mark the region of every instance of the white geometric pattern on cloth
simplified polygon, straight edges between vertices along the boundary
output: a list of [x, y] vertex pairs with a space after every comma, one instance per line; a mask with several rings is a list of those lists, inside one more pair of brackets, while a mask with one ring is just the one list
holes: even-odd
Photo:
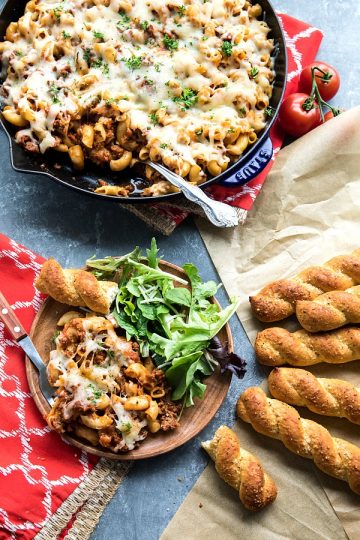
[[[85, 477], [89, 471], [88, 458], [86, 452], [79, 453], [78, 461], [82, 468], [82, 472], [79, 476], [73, 477], [66, 475], [62, 475], [55, 479], [49, 479], [46, 467], [41, 465], [32, 463], [30, 457], [32, 450], [29, 438], [33, 435], [46, 437], [50, 430], [45, 423], [43, 428], [30, 427], [26, 426], [25, 405], [27, 399], [31, 398], [31, 394], [25, 391], [18, 376], [7, 372], [7, 363], [9, 359], [7, 353], [12, 348], [19, 348], [16, 342], [5, 338], [5, 329], [4, 324], [0, 322], [0, 397], [16, 399], [17, 403], [15, 413], [19, 420], [18, 427], [9, 431], [0, 429], [0, 439], [6, 439], [11, 437], [18, 438], [21, 445], [20, 457], [18, 461], [6, 467], [0, 467], [0, 475], [6, 476], [15, 471], [21, 472], [24, 477], [29, 484], [42, 486], [44, 494], [41, 502], [45, 511], [45, 518], [36, 524], [30, 520], [20, 524], [12, 522], [5, 508], [0, 508], [0, 515], [4, 521], [4, 526], [11, 534], [10, 538], [15, 540], [19, 532], [33, 529], [41, 528], [52, 513], [52, 491], [55, 486], [74, 485], [75, 488]], [[40, 270], [41, 265], [37, 262], [34, 253], [20, 246], [15, 241], [9, 241], [12, 249], [0, 251], [0, 258], [10, 258], [20, 270], [32, 270], [34, 279]], [[33, 307], [36, 312], [42, 304], [40, 293], [33, 287], [33, 298], [20, 298], [11, 306], [15, 311], [22, 308]], [[9, 391], [5, 390], [3, 386], [5, 382], [11, 382], [15, 388]], [[27, 264], [18, 259], [21, 254], [26, 254], [30, 260]]]
[[[307, 38], [311, 36], [315, 32], [320, 31], [315, 27], [310, 27], [303, 31], [297, 34], [291, 38], [285, 30], [283, 24], [283, 30], [286, 42], [287, 48], [289, 49], [296, 64], [296, 69], [288, 73], [287, 78], [287, 82], [291, 82], [294, 78], [300, 75], [303, 68], [302, 61], [302, 53], [297, 49], [296, 45], [300, 39]], [[278, 19], [282, 20], [280, 15]]]

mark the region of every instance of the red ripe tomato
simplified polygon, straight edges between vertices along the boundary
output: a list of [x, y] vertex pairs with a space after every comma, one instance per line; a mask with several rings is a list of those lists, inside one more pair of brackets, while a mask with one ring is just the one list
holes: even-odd
[[295, 137], [299, 137], [303, 135], [319, 125], [321, 120], [318, 104], [314, 103], [312, 108], [308, 111], [302, 107], [310, 95], [302, 93], [294, 93], [287, 97], [282, 104], [279, 113], [279, 118], [282, 128], [289, 134]]
[[332, 99], [338, 92], [340, 85], [340, 78], [338, 73], [335, 68], [326, 63], [314, 61], [315, 62], [305, 67], [301, 74], [299, 84], [299, 91], [310, 94], [312, 87], [312, 68], [319, 67], [324, 73], [324, 74], [317, 70], [315, 72], [315, 78], [321, 97], [326, 101]]

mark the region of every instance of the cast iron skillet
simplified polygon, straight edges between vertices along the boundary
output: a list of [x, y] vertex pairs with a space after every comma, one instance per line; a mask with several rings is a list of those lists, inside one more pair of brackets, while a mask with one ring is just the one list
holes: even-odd
[[[0, 122], [8, 136], [10, 145], [10, 154], [12, 167], [17, 171], [44, 175], [66, 186], [86, 194], [105, 200], [124, 203], [157, 202], [167, 201], [179, 196], [177, 193], [150, 197], [140, 197], [141, 191], [147, 183], [141, 176], [141, 172], [128, 169], [120, 173], [121, 183], [119, 179], [119, 173], [112, 172], [106, 168], [96, 167], [92, 162], [88, 161], [83, 171], [79, 172], [74, 171], [67, 155], [60, 154], [54, 151], [47, 151], [45, 155], [33, 155], [26, 152], [16, 142], [14, 137], [17, 129], [6, 122], [0, 114]], [[287, 63], [287, 56], [284, 36], [279, 21], [271, 4], [268, 0], [256, 0], [263, 7], [263, 17], [271, 29], [269, 36], [274, 39], [275, 45], [274, 54], [276, 77], [274, 83], [273, 94], [270, 103], [274, 110], [274, 114], [254, 145], [250, 146], [240, 159], [221, 174], [206, 181], [201, 187], [207, 186], [215, 182], [231, 187], [247, 183], [263, 170], [272, 157], [273, 150], [269, 135], [269, 131], [277, 116], [286, 85]], [[0, 14], [0, 36], [4, 36], [7, 27], [12, 21], [16, 21], [22, 16], [27, 0], [7, 0]], [[121, 198], [112, 196], [98, 194], [93, 191], [98, 185], [99, 177], [112, 184], [128, 183], [132, 182], [135, 191], [128, 197]], [[61, 169], [57, 166], [61, 159]]]

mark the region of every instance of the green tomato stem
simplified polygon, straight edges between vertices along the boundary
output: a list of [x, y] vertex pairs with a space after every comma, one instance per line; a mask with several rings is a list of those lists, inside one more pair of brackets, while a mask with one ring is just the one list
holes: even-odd
[[[334, 116], [338, 116], [340, 113], [340, 109], [333, 107], [322, 98], [320, 93], [316, 79], [316, 71], [321, 72], [325, 78], [327, 72], [325, 72], [319, 68], [315, 66], [315, 67], [311, 68], [312, 78], [312, 87], [310, 97], [314, 100], [316, 100], [319, 106], [320, 114], [322, 123], [326, 122], [325, 121], [324, 113], [322, 107], [330, 109]], [[331, 76], [327, 80], [330, 80]], [[326, 82], [326, 79], [322, 79]]]

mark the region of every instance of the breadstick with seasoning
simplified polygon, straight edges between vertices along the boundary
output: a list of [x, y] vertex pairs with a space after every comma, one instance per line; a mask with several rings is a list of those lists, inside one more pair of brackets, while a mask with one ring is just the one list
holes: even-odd
[[333, 258], [321, 266], [316, 266], [305, 269], [293, 278], [278, 280], [271, 283], [266, 286], [257, 294], [249, 298], [254, 315], [261, 321], [266, 322], [273, 322], [281, 320], [292, 315], [295, 311], [297, 302], [304, 300], [311, 300], [326, 292], [336, 290], [345, 290], [360, 283], [360, 248], [347, 255], [342, 255]]
[[295, 368], [274, 368], [267, 379], [269, 390], [272, 396], [277, 399], [291, 405], [307, 407], [311, 411], [321, 415], [345, 418], [356, 424], [360, 424], [360, 388], [356, 388], [352, 383], [338, 379], [318, 378], [314, 375], [306, 370]]
[[260, 387], [252, 387], [245, 390], [238, 400], [237, 405], [237, 414], [244, 421], [250, 423], [255, 430], [262, 434], [281, 441], [291, 451], [300, 456], [313, 460], [316, 466], [324, 472], [336, 478], [346, 481], [354, 492], [360, 495], [360, 448], [342, 439], [333, 437], [325, 427], [308, 419], [301, 418], [296, 409], [275, 399], [269, 399]]
[[356, 286], [343, 291], [333, 291], [319, 296], [313, 300], [307, 301], [299, 301], [296, 305], [296, 315], [302, 327], [310, 332], [329, 331], [343, 326], [347, 324], [353, 324], [360, 323], [360, 286]]
[[274, 501], [277, 495], [277, 488], [272, 478], [265, 472], [261, 463], [256, 457], [241, 447], [239, 440], [235, 432], [226, 426], [221, 426], [216, 432], [212, 440], [202, 442], [202, 446], [214, 461], [216, 470], [221, 478], [232, 487], [237, 490], [241, 501], [247, 509], [254, 511], [260, 510]]
[[109, 281], [98, 281], [94, 275], [89, 272], [79, 269], [63, 269], [55, 259], [51, 258], [43, 264], [39, 275], [34, 284], [38, 290], [49, 295], [56, 300], [65, 304], [72, 306], [84, 306], [98, 313], [105, 314], [109, 313], [111, 304], [117, 294], [118, 288], [117, 283]]
[[321, 334], [314, 334], [301, 330], [292, 333], [282, 328], [275, 327], [273, 328], [268, 328], [263, 331], [258, 333], [255, 343], [255, 351], [259, 362], [264, 365], [273, 366], [278, 366], [286, 364], [301, 367], [317, 364], [322, 362], [332, 364], [342, 364], [360, 359], [360, 328], [356, 327], [348, 327]]

